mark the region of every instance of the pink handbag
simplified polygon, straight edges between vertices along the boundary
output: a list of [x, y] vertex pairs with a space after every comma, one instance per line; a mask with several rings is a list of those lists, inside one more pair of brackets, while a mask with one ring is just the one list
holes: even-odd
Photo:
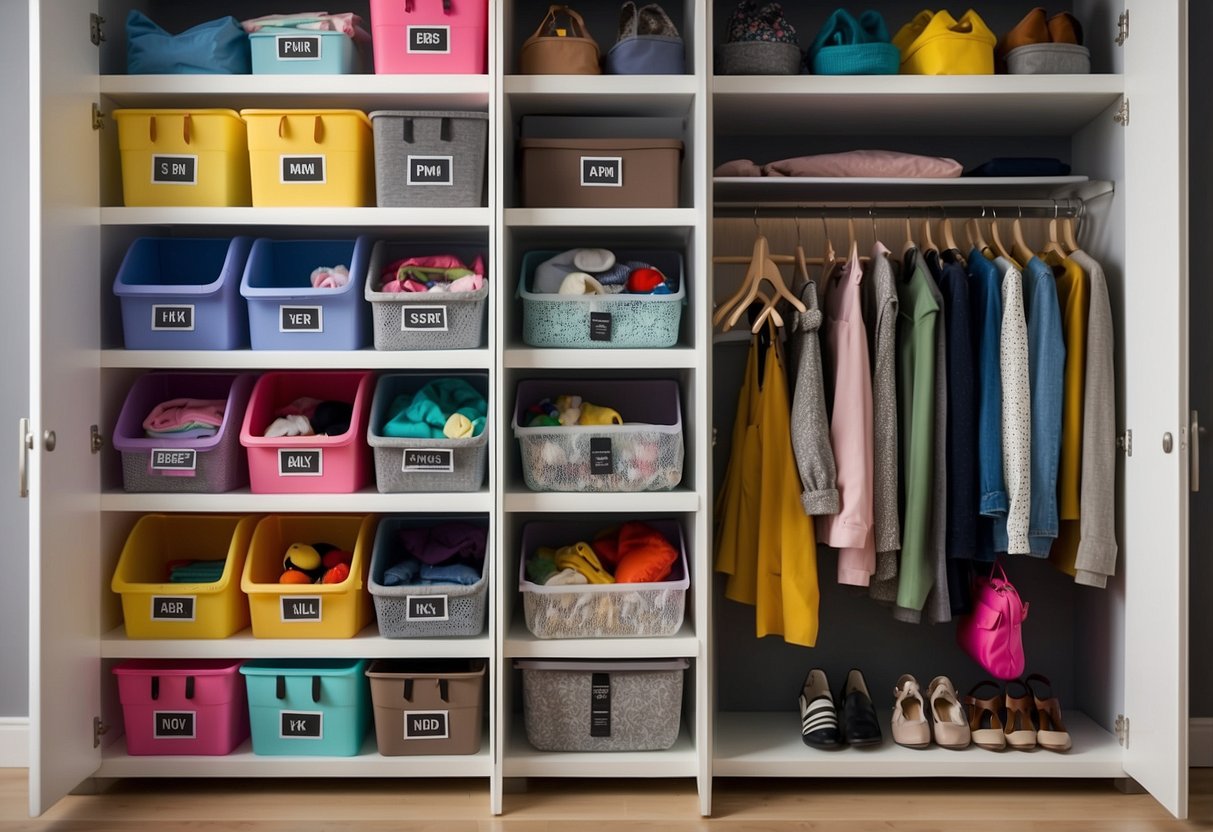
[[[973, 598], [973, 613], [958, 618], [957, 639], [960, 646], [989, 673], [999, 680], [1015, 679], [1021, 675], [1026, 665], [1022, 640], [1022, 623], [1027, 617], [1029, 604], [1023, 602], [1014, 586], [1010, 583], [1001, 565], [995, 562], [989, 577], [978, 578], [975, 583]], [[996, 570], [1002, 577], [995, 577]]]

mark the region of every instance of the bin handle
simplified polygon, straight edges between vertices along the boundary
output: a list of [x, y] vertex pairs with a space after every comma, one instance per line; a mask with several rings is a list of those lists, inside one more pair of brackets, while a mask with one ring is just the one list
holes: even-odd
[[191, 117], [189, 113], [185, 113], [183, 120], [183, 136], [185, 144], [188, 145], [191, 143]]
[[444, 117], [440, 119], [440, 141], [447, 142], [451, 141], [451, 119], [448, 117]]
[[159, 694], [159, 676], [151, 676], [151, 697], [153, 701], [158, 700]]
[[402, 141], [407, 144], [412, 144], [414, 140], [413, 118], [409, 117], [405, 117], [402, 121]]
[[321, 115], [316, 115], [314, 122], [314, 144], [320, 144], [324, 137], [324, 129]]
[[404, 680], [403, 693], [403, 699], [408, 702], [411, 702], [413, 698], [413, 679], [408, 678]]
[[[444, 13], [450, 15], [452, 8], [452, 0], [443, 0], [443, 5]], [[405, 13], [412, 13], [414, 10], [414, 4], [413, 0], [405, 0]]]
[[443, 678], [438, 680], [440, 698], [445, 703], [449, 704], [450, 700], [449, 695], [449, 679]]
[[283, 114], [280, 118], [278, 128], [278, 136], [280, 139], [285, 137], [285, 129], [287, 122], [287, 116]]
[[154, 114], [149, 117], [149, 140], [153, 143], [155, 143], [157, 139], [157, 133], [156, 118]]
[[187, 676], [185, 686], [185, 698], [188, 700], [193, 700], [195, 693], [195, 677], [191, 676]]
[[286, 685], [285, 676], [279, 675], [276, 679], [276, 697], [278, 700], [282, 700], [286, 698]]
[[312, 677], [312, 701], [315, 703], [319, 703], [321, 698], [321, 677], [318, 675]]

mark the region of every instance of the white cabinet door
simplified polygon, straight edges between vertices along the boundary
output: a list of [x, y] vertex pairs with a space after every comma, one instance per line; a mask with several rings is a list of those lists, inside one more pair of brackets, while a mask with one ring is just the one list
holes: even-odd
[[[1123, 568], [1126, 597], [1125, 715], [1129, 717], [1129, 737], [1124, 769], [1178, 817], [1187, 813], [1188, 625], [1188, 494], [1186, 426], [1188, 409], [1187, 264], [1187, 118], [1186, 114], [1187, 0], [1168, 0], [1134, 6], [1125, 46], [1126, 91], [1130, 104], [1130, 123], [1125, 129], [1126, 177], [1126, 231], [1124, 367], [1126, 426], [1133, 431], [1133, 454], [1125, 460]], [[1170, 434], [1170, 452], [1163, 448]]]
[[[98, 457], [90, 452], [89, 429], [99, 414], [98, 260], [99, 248], [99, 143], [91, 125], [91, 104], [98, 102], [98, 50], [90, 41], [89, 13], [98, 7], [86, 0], [31, 0], [31, 249], [30, 253], [31, 421], [34, 439], [30, 472], [31, 630], [31, 730], [30, 789], [31, 813], [39, 814], [97, 770], [101, 753], [94, 746], [93, 717], [100, 714], [100, 597], [104, 590], [100, 566]], [[43, 437], [48, 430], [56, 434], [52, 452]]]

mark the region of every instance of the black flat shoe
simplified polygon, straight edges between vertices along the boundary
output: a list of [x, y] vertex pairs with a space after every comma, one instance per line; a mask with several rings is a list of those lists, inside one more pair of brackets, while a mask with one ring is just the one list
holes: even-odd
[[802, 723], [802, 741], [811, 747], [822, 749], [834, 749], [842, 746], [837, 707], [831, 694], [824, 671], [815, 668], [811, 670], [805, 679], [799, 699], [799, 705]]
[[839, 697], [843, 741], [852, 746], [861, 746], [876, 745], [882, 743], [882, 735], [878, 718], [861, 671], [853, 668], [847, 675], [845, 684]]

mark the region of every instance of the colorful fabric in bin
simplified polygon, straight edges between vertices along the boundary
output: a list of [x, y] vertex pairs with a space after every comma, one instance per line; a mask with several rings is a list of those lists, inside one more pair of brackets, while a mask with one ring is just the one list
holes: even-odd
[[744, 42], [763, 42], [784, 43], [799, 45], [796, 30], [784, 16], [781, 4], [772, 2], [760, 3], [753, 0], [742, 0], [733, 13], [728, 23], [727, 38], [729, 43]]
[[147, 438], [197, 439], [215, 436], [223, 422], [226, 400], [207, 400], [187, 398], [176, 398], [156, 405], [142, 422]]
[[487, 404], [484, 397], [464, 379], [444, 378], [431, 381], [414, 394], [402, 393], [395, 398], [389, 407], [389, 417], [381, 432], [386, 437], [424, 439], [450, 439], [471, 438], [481, 435], [487, 421]]
[[310, 397], [300, 397], [275, 412], [276, 419], [266, 428], [265, 436], [270, 437], [321, 435], [340, 436], [349, 431], [353, 412], [352, 404], [339, 401], [323, 401]]
[[867, 10], [857, 19], [844, 9], [838, 9], [830, 16], [806, 52], [805, 61], [810, 71], [818, 75], [854, 75], [899, 74], [900, 52], [892, 43], [884, 18], [877, 11]]
[[251, 55], [248, 39], [239, 22], [234, 17], [228, 16], [202, 23], [176, 35], [170, 34], [137, 9], [128, 13], [125, 26], [127, 41], [127, 74], [249, 74], [251, 70]]
[[620, 414], [611, 408], [592, 404], [575, 395], [562, 395], [552, 399], [544, 399], [528, 408], [528, 418], [527, 427], [590, 426], [621, 425], [625, 423]]
[[168, 564], [170, 583], [215, 583], [222, 577], [226, 563], [225, 558], [215, 560], [189, 560], [173, 561]]
[[472, 585], [481, 580], [487, 547], [487, 527], [457, 521], [426, 527], [401, 529], [397, 536], [404, 559], [384, 572], [383, 586], [455, 584]]
[[470, 267], [453, 254], [408, 257], [389, 264], [385, 267], [381, 276], [381, 292], [398, 293], [448, 292], [453, 293], [479, 291], [485, 284], [485, 265], [482, 257], [477, 255]]
[[293, 14], [274, 14], [242, 21], [241, 25], [246, 33], [252, 34], [265, 29], [339, 32], [359, 42], [368, 43], [372, 39], [363, 27], [363, 21], [359, 15], [352, 13], [305, 12]]
[[581, 541], [557, 548], [539, 547], [526, 565], [526, 575], [533, 583], [554, 586], [562, 585], [663, 582], [668, 578], [678, 558], [678, 550], [657, 530], [645, 523], [633, 521], [599, 532], [591, 542]]
[[638, 261], [619, 262], [612, 251], [607, 249], [577, 248], [564, 251], [540, 263], [536, 268], [531, 283], [531, 291], [538, 294], [615, 294], [619, 293], [665, 295], [677, 293], [679, 286], [678, 275], [667, 276], [649, 263]]

